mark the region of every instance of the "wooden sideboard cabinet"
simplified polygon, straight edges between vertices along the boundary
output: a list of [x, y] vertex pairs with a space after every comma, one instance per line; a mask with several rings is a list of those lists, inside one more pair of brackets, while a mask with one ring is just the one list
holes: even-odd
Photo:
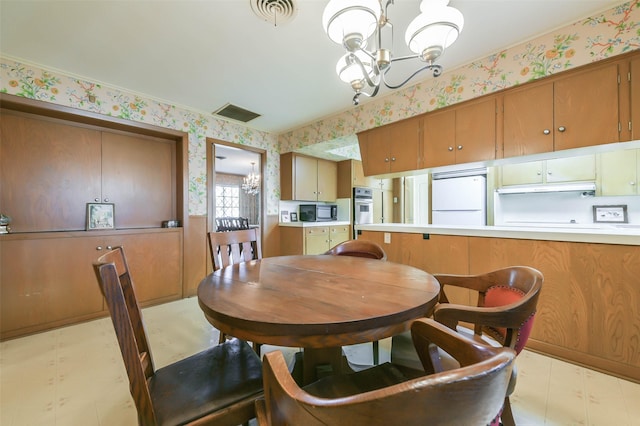
[[178, 299], [182, 296], [182, 228], [158, 230], [113, 231], [16, 234], [4, 235], [0, 240], [0, 330], [2, 339], [14, 337], [106, 315], [103, 299], [92, 266], [93, 262], [110, 247], [120, 245], [124, 247], [134, 279], [139, 300], [145, 305]]
[[422, 115], [385, 125], [357, 134], [365, 176], [373, 176], [419, 169], [419, 154], [421, 134]]
[[336, 162], [292, 153], [286, 153], [281, 155], [280, 160], [281, 176], [280, 174], [281, 190], [281, 200], [324, 201], [326, 202], [335, 201], [337, 197], [338, 177], [338, 166]]

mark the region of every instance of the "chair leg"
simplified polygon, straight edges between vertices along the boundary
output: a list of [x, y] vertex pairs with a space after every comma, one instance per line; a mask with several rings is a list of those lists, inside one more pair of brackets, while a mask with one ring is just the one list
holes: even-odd
[[516, 424], [513, 415], [510, 403], [510, 402], [508, 395], [505, 399], [502, 412], [501, 415], [501, 424], [504, 426], [515, 426]]
[[261, 355], [261, 348], [262, 344], [254, 342], [253, 343], [252, 345], [254, 350], [260, 358]]
[[379, 340], [378, 342], [377, 340], [373, 342], [373, 365], [379, 365]]
[[227, 337], [224, 333], [220, 332], [219, 339], [219, 344], [221, 344], [225, 342]]

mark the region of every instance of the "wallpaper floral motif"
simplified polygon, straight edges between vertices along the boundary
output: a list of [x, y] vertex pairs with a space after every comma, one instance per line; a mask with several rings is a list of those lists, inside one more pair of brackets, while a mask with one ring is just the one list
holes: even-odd
[[600, 60], [640, 48], [640, 0], [623, 3], [597, 16], [593, 16], [527, 42], [493, 54], [483, 59], [444, 73], [439, 78], [431, 78], [341, 114], [294, 130], [280, 135], [279, 140], [281, 152], [299, 150], [311, 145], [354, 134], [361, 131], [420, 114], [486, 94], [491, 93], [595, 61]]
[[[449, 70], [436, 79], [432, 78], [329, 118], [312, 123], [281, 135], [269, 134], [120, 89], [80, 79], [19, 62], [5, 57], [0, 57], [0, 92], [58, 104], [102, 114], [187, 132], [189, 136], [189, 214], [206, 215], [206, 138], [213, 138], [263, 149], [267, 152], [265, 180], [267, 214], [277, 214], [280, 195], [279, 180], [279, 153], [300, 150], [314, 151], [313, 144], [328, 144], [339, 152], [344, 141], [354, 141], [357, 132], [423, 113], [592, 62], [600, 60], [640, 48], [640, 0], [623, 3], [603, 13], [583, 20], [517, 46], [493, 54], [483, 59], [453, 70]], [[352, 146], [342, 148], [343, 153], [357, 154]]]

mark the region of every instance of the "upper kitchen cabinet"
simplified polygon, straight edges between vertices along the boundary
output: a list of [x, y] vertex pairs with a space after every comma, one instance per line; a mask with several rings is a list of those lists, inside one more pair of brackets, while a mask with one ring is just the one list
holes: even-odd
[[357, 160], [344, 160], [337, 163], [338, 171], [338, 183], [337, 198], [352, 198], [353, 187], [372, 187], [377, 184], [377, 180], [373, 178], [364, 175], [362, 162]]
[[599, 163], [598, 184], [599, 195], [606, 196], [640, 195], [640, 149], [627, 149], [601, 153], [598, 156]]
[[501, 184], [504, 186], [512, 185], [553, 183], [583, 181], [594, 181], [596, 178], [596, 164], [595, 153], [590, 155], [562, 158], [505, 165], [500, 168], [501, 172]]
[[311, 201], [335, 201], [337, 197], [337, 184], [338, 168], [337, 163], [332, 161], [290, 153], [281, 154], [280, 162], [281, 174], [281, 200], [288, 200]]
[[619, 130], [619, 71], [620, 63], [614, 62], [601, 65], [591, 65], [552, 80], [529, 84], [524, 87], [506, 91], [503, 96], [504, 158], [510, 157], [569, 149], [616, 142], [620, 141]]
[[630, 67], [628, 77], [631, 110], [629, 123], [627, 127], [630, 132], [630, 140], [640, 140], [640, 55], [636, 55], [630, 62]]
[[445, 110], [430, 113], [423, 115], [423, 136], [422, 143], [423, 163], [425, 168], [495, 159], [496, 143], [496, 99], [493, 95], [462, 104]]
[[418, 162], [422, 116], [417, 116], [363, 132], [358, 134], [359, 143], [363, 166], [364, 176], [371, 176], [415, 170], [419, 168]]

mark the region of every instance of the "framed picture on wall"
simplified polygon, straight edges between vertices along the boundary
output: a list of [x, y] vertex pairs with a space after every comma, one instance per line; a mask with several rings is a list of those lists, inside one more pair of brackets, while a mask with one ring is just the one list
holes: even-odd
[[86, 224], [86, 230], [102, 230], [115, 229], [115, 207], [113, 203], [87, 203]]
[[594, 223], [628, 223], [627, 209], [627, 205], [593, 205], [593, 219]]
[[281, 222], [286, 223], [290, 222], [290, 216], [288, 211], [282, 211], [281, 214]]
[[293, 222], [297, 222], [298, 220], [297, 214], [296, 212], [292, 212], [291, 214], [290, 212], [290, 221]]

